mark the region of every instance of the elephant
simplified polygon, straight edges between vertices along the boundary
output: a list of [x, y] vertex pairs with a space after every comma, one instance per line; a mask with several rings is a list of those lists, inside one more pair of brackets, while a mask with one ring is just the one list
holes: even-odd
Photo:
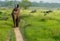
[[18, 3], [17, 6], [13, 9], [12, 13], [11, 13], [14, 25], [14, 27], [19, 27], [20, 17], [20, 7]]

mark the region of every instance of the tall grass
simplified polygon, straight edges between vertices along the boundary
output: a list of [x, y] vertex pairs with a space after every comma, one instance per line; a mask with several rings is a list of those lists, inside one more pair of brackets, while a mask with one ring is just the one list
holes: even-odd
[[[25, 31], [23, 31], [24, 38], [25, 36], [26, 41], [60, 41], [60, 17], [59, 19], [60, 15], [60, 11], [59, 13], [60, 10], [51, 10], [54, 12], [50, 12], [52, 13], [46, 15], [45, 17], [43, 12], [42, 14], [42, 12], [46, 11], [44, 10], [38, 10], [34, 13], [30, 13], [31, 15], [29, 17], [29, 11], [31, 10], [27, 11], [26, 9], [26, 13], [24, 10], [24, 13], [21, 13], [21, 16], [20, 29]], [[23, 21], [24, 19], [25, 23]], [[24, 26], [22, 25], [25, 24]], [[24, 17], [24, 15], [25, 15], [25, 16]]]
[[[11, 39], [11, 41], [15, 41], [15, 36], [13, 31], [12, 28], [13, 30], [13, 24], [10, 13], [12, 11], [5, 9], [0, 9], [0, 41], [5, 41], [10, 37]], [[11, 34], [13, 35], [9, 36], [9, 34]], [[12, 30], [12, 32], [13, 33], [9, 32]]]

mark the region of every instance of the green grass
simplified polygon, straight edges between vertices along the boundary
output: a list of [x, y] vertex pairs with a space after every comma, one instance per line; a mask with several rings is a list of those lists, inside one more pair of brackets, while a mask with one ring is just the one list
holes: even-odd
[[[60, 41], [60, 12], [59, 12], [60, 10], [52, 10], [53, 12], [51, 12], [50, 14], [48, 14], [49, 15], [43, 16], [44, 15], [44, 13], [42, 13], [44, 10], [37, 10], [37, 12], [34, 13], [31, 13], [30, 17], [28, 14], [29, 14], [29, 12], [30, 10], [28, 10], [28, 11], [26, 10], [27, 12], [24, 11], [26, 13], [22, 13], [22, 15], [21, 15], [21, 22], [20, 22], [21, 25], [20, 26], [21, 28], [20, 29], [25, 31], [22, 31], [25, 38], [26, 39], [26, 41]], [[24, 24], [23, 19], [26, 23], [25, 23], [25, 26], [23, 27]], [[41, 11], [43, 11], [41, 12]]]
[[9, 41], [16, 41], [15, 34], [13, 30], [12, 29], [12, 33], [10, 38], [12, 39]]
[[[10, 33], [11, 34], [10, 38], [11, 36], [11, 41], [15, 41], [15, 36], [13, 30], [13, 24], [12, 19], [10, 14], [11, 10], [4, 9], [0, 9], [0, 41], [6, 41], [9, 37]], [[10, 32], [11, 30], [12, 32], [13, 33]]]
[[[54, 11], [49, 14], [45, 16], [44, 17], [44, 13], [43, 12], [47, 10], [45, 9], [38, 9], [35, 13], [31, 13], [30, 14], [31, 10], [21, 10], [21, 16], [20, 29], [26, 41], [60, 41], [60, 10], [56, 10], [58, 9], [54, 10], [56, 9], [52, 10], [52, 11]], [[11, 41], [15, 41], [15, 35], [13, 29], [12, 30], [13, 25], [12, 19], [11, 16], [11, 10], [13, 9], [6, 10], [8, 9], [2, 9], [4, 8], [0, 9], [0, 41], [6, 41], [7, 37], [8, 37], [9, 33], [11, 33]], [[9, 32], [11, 29], [12, 31], [13, 32]]]

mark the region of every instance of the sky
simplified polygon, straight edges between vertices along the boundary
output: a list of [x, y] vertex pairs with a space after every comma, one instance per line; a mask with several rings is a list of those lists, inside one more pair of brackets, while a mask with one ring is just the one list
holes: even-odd
[[38, 2], [43, 1], [44, 2], [55, 3], [60, 3], [60, 0], [29, 0], [33, 2], [35, 2], [33, 1]]
[[[40, 2], [41, 1], [51, 3], [60, 3], [60, 0], [30, 0], [28, 1], [35, 2]], [[2, 0], [3, 1], [5, 0]], [[1, 0], [0, 0], [0, 1], [1, 1]]]

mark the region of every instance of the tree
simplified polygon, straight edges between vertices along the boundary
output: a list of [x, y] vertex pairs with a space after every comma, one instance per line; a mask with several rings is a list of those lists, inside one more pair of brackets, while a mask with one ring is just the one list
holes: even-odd
[[13, 6], [13, 1], [8, 1], [7, 4], [9, 7]]
[[27, 9], [30, 5], [31, 7], [31, 2], [28, 0], [22, 0], [21, 5], [24, 9]]

